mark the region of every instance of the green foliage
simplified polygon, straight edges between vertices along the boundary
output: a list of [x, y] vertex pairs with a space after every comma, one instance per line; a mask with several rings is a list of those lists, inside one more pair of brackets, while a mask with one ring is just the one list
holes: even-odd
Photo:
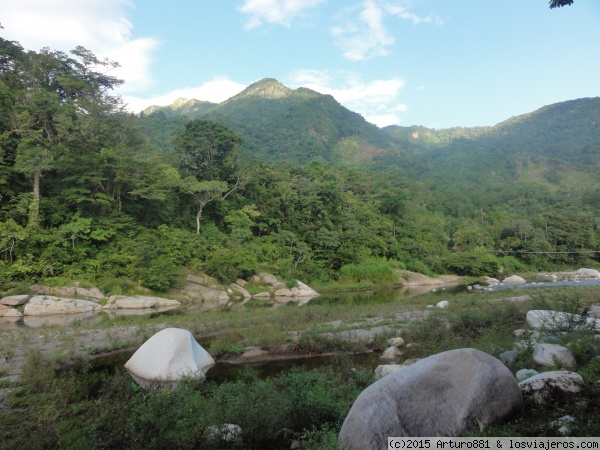
[[382, 131], [339, 105], [333, 98], [305, 89], [291, 90], [271, 79], [260, 81], [219, 106], [190, 100], [139, 118], [121, 111], [119, 99], [109, 92], [121, 82], [105, 74], [114, 64], [78, 46], [70, 55], [49, 50], [25, 53], [18, 44], [0, 39], [0, 252], [2, 285], [52, 276], [93, 280], [122, 291], [137, 283], [161, 292], [177, 287], [183, 270], [205, 270], [225, 282], [263, 270], [275, 273], [282, 279], [324, 283], [339, 280], [354, 284], [394, 283], [393, 269], [381, 261], [397, 261], [400, 267], [432, 276], [450, 270], [460, 274], [477, 275], [595, 266], [600, 243], [597, 125], [600, 121], [600, 100], [582, 99], [550, 105], [532, 113], [489, 127], [432, 130], [422, 127], [389, 127]]
[[341, 282], [358, 282], [367, 281], [376, 284], [386, 284], [398, 281], [398, 276], [394, 271], [392, 264], [386, 261], [373, 261], [363, 264], [348, 264], [341, 267], [339, 273], [339, 278]]
[[470, 251], [456, 253], [445, 258], [445, 264], [448, 269], [459, 275], [488, 276], [494, 276], [498, 274], [501, 266], [497, 258], [493, 255], [489, 253], [482, 247], [478, 247]]
[[218, 383], [189, 380], [181, 384], [177, 390], [161, 389], [146, 392], [139, 389], [126, 372], [118, 371], [113, 375], [94, 372], [55, 374], [51, 363], [38, 355], [31, 358], [24, 372], [23, 386], [11, 396], [10, 403], [13, 409], [0, 411], [3, 426], [0, 432], [0, 438], [14, 448], [51, 448], [56, 446], [71, 448], [141, 448], [148, 449], [171, 448], [222, 448], [223, 443], [208, 438], [210, 427], [231, 423], [241, 426], [243, 448], [266, 448], [288, 444], [297, 435], [310, 442], [317, 439], [317, 431], [338, 429], [355, 398], [372, 380], [371, 370], [351, 370], [351, 366], [341, 361], [334, 362], [335, 366], [317, 370], [292, 369], [274, 377], [260, 379], [249, 369], [236, 380]]
[[233, 249], [223, 248], [212, 252], [208, 257], [204, 267], [205, 271], [210, 275], [215, 277], [225, 283], [230, 283], [239, 278], [247, 279], [258, 271], [258, 262], [255, 255], [243, 248]]

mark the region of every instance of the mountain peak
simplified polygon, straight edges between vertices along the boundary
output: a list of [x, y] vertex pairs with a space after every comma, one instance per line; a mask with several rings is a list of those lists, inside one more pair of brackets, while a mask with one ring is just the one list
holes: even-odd
[[239, 94], [235, 96], [236, 98], [259, 97], [267, 99], [278, 99], [290, 96], [294, 92], [275, 79], [271, 78], [266, 78], [252, 84]]

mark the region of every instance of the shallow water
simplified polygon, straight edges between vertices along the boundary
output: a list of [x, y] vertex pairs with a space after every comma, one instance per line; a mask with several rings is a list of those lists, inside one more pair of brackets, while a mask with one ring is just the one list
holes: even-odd
[[[371, 290], [333, 293], [326, 294], [313, 298], [309, 302], [299, 305], [291, 303], [300, 307], [309, 307], [313, 305], [333, 304], [340, 305], [371, 304], [383, 304], [392, 303], [434, 292], [448, 300], [452, 300], [452, 295], [461, 294], [467, 291], [467, 284], [439, 286], [414, 286], [398, 288], [375, 289]], [[42, 328], [92, 324], [106, 319], [106, 314], [110, 318], [131, 315], [140, 315], [155, 316], [159, 314], [196, 314], [200, 313], [192, 307], [175, 309], [170, 308], [158, 309], [130, 310], [114, 310], [90, 313], [44, 316], [27, 316], [17, 319], [0, 317], [0, 331], [25, 327]], [[472, 292], [511, 290], [516, 290], [540, 288], [584, 286], [600, 286], [600, 280], [595, 279], [587, 280], [567, 280], [532, 282], [521, 284], [503, 284], [478, 290], [473, 290]], [[285, 306], [283, 303], [276, 306]], [[249, 303], [248, 307], [253, 307]]]
[[[386, 364], [380, 358], [380, 353], [369, 352], [365, 353], [342, 355], [321, 355], [315, 356], [305, 355], [291, 356], [285, 359], [257, 362], [237, 363], [233, 364], [226, 361], [217, 362], [206, 374], [206, 381], [218, 383], [237, 380], [246, 372], [251, 371], [259, 378], [263, 379], [269, 377], [276, 376], [285, 371], [295, 368], [307, 370], [317, 369], [343, 362], [357, 368], [367, 368], [373, 371], [379, 364]], [[113, 374], [124, 369], [125, 364], [134, 352], [130, 351], [121, 351], [99, 357], [91, 361], [75, 364], [61, 369], [60, 372], [66, 373], [70, 371], [90, 373], [104, 373]], [[200, 339], [201, 346], [208, 343]]]

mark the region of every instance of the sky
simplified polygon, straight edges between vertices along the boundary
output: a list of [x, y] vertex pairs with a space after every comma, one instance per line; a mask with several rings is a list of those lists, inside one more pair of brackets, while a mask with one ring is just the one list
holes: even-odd
[[596, 0], [574, 0], [574, 5], [550, 10], [545, 0], [146, 0], [0, 0], [0, 37], [19, 42], [25, 49], [37, 51], [44, 47], [67, 52], [81, 44], [99, 56], [119, 62], [122, 66], [111, 74], [126, 80], [119, 91], [131, 111], [138, 112], [150, 105], [166, 105], [181, 97], [216, 102], [224, 101], [260, 79], [273, 77], [290, 88], [306, 87], [334, 97], [338, 102], [376, 125], [421, 125], [437, 129], [458, 126], [488, 126], [549, 104], [579, 98], [600, 96], [600, 2]]

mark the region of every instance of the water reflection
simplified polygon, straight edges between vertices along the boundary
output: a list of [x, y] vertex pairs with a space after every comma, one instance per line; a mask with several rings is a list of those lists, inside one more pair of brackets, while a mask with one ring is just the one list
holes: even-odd
[[73, 314], [60, 314], [41, 316], [24, 316], [21, 318], [10, 318], [0, 317], [0, 329], [4, 330], [17, 329], [23, 327], [39, 328], [46, 327], [65, 327], [80, 323], [93, 324], [101, 322], [107, 316], [111, 319], [121, 317], [150, 315], [163, 313], [177, 309], [177, 305], [168, 307], [139, 309], [131, 309], [127, 310], [123, 309], [103, 310], [99, 312], [89, 312]]

